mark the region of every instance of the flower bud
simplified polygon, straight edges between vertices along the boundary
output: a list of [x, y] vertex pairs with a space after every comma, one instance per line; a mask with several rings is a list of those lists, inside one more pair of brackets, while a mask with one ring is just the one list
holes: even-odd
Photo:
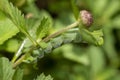
[[87, 26], [87, 27], [91, 26], [93, 22], [93, 18], [91, 14], [91, 13], [86, 10], [82, 10], [81, 12], [80, 10], [80, 20], [82, 21], [83, 25]]

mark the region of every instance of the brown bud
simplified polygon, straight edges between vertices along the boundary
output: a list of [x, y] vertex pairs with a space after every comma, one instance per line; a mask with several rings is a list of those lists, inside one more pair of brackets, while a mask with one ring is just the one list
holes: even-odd
[[91, 13], [86, 10], [82, 10], [81, 12], [80, 10], [80, 17], [83, 24], [84, 25], [88, 27], [92, 25], [93, 21], [93, 17], [92, 17]]

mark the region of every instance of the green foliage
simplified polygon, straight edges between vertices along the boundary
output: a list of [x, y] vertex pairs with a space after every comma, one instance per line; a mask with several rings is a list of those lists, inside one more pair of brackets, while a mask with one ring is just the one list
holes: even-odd
[[77, 20], [79, 15], [79, 10], [77, 6], [76, 5], [76, 0], [71, 0], [72, 9], [75, 17]]
[[[72, 1], [66, 0], [46, 0], [48, 1], [40, 0], [9, 0], [13, 3], [8, 2], [8, 0], [4, 0], [0, 0], [0, 45], [0, 57], [4, 57], [0, 59], [0, 80], [53, 80], [50, 75], [46, 76], [40, 73], [51, 74], [55, 80], [120, 80], [120, 72], [119, 70], [120, 66], [119, 52], [120, 53], [119, 47], [120, 37], [120, 7], [120, 0], [70, 0]], [[70, 29], [59, 35], [55, 36], [53, 34], [60, 31], [60, 29], [75, 22], [78, 18], [80, 10], [87, 10], [93, 14], [94, 20], [94, 24], [87, 29], [79, 25], [74, 28]], [[29, 18], [25, 17], [22, 13], [25, 13], [25, 16], [29, 16]], [[48, 37], [48, 41], [43, 41]], [[52, 35], [53, 37], [49, 38], [49, 35]], [[96, 44], [98, 46], [92, 46]], [[47, 54], [51, 52], [53, 54]]]
[[23, 70], [19, 68], [17, 68], [15, 72], [12, 80], [24, 80], [22, 79], [23, 77]]
[[[32, 41], [34, 45], [37, 45], [36, 41], [33, 41], [35, 40], [31, 37], [26, 28], [27, 25], [25, 19], [24, 18], [24, 14], [23, 16], [20, 10], [19, 11], [17, 7], [14, 7], [12, 3], [10, 3], [6, 0], [0, 0], [1, 4], [0, 2], [0, 10], [4, 12], [8, 18], [10, 18], [12, 22], [16, 25], [19, 30], [23, 33]], [[5, 4], [7, 5], [4, 5]]]
[[[20, 29], [20, 31], [24, 33], [27, 32], [26, 27], [25, 18], [24, 20], [24, 15], [21, 14], [21, 11], [20, 11], [15, 7], [11, 4], [13, 3], [8, 4], [10, 3], [6, 0], [1, 0], [1, 6], [0, 7], [1, 11], [2, 11], [6, 14], [8, 18], [10, 18], [13, 23]], [[4, 5], [5, 3], [6, 5], [7, 6]]]
[[[6, 58], [2, 57], [1, 59], [0, 57], [0, 68], [1, 66], [0, 71], [0, 80], [23, 80], [23, 70], [19, 68], [18, 67], [15, 71], [13, 68], [13, 66], [11, 62]], [[46, 76], [42, 73], [42, 74], [35, 79], [33, 80], [53, 80], [53, 79], [50, 75]]]
[[50, 27], [51, 24], [49, 20], [47, 19], [49, 18], [43, 18], [41, 21], [41, 22], [38, 28], [37, 29], [36, 33], [37, 37], [37, 39], [41, 39], [46, 36], [47, 33], [48, 35], [49, 30], [51, 26]]
[[19, 7], [23, 6], [25, 4], [26, 0], [8, 0], [11, 1], [15, 6]]
[[14, 70], [12, 69], [12, 65], [11, 61], [10, 63], [8, 59], [3, 57], [4, 58], [0, 58], [0, 80], [12, 80], [12, 77], [14, 73]]
[[103, 45], [103, 37], [102, 39], [103, 34], [101, 30], [97, 30], [92, 32], [87, 31], [89, 30], [83, 29], [80, 28], [81, 35], [83, 39], [84, 40], [90, 43], [97, 45], [97, 46], [102, 45]]
[[53, 80], [53, 79], [50, 75], [46, 76], [42, 73], [43, 74], [39, 74], [41, 75], [37, 77], [38, 78], [34, 80]]
[[[16, 52], [18, 49], [20, 45], [18, 40], [16, 39], [10, 39], [8, 40], [7, 40], [5, 44], [4, 44], [6, 48], [5, 49], [6, 51], [11, 52]], [[1, 46], [2, 46], [2, 45], [1, 44]]]
[[12, 23], [10, 19], [8, 19], [0, 10], [0, 44], [2, 44], [7, 40], [17, 34], [19, 31], [13, 23]]

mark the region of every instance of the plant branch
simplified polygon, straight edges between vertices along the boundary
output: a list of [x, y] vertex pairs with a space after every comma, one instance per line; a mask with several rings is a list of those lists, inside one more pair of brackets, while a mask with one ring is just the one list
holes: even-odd
[[70, 29], [78, 26], [79, 24], [79, 22], [77, 20], [76, 22], [60, 30], [50, 35], [42, 40], [42, 41], [46, 42], [50, 40], [50, 39], [55, 37], [65, 32]]
[[30, 36], [27, 32], [27, 34], [25, 33], [23, 33], [27, 35], [26, 36], [30, 39], [34, 46], [38, 46], [38, 42], [35, 41], [31, 36], [31, 34]]
[[21, 64], [25, 57], [25, 55], [21, 56], [13, 65], [13, 69], [14, 68], [18, 65]]

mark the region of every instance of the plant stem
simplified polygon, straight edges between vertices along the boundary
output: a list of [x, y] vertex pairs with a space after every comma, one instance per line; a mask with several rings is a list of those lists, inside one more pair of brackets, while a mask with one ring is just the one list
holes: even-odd
[[31, 42], [35, 45], [33, 46], [38, 46], [38, 43], [28, 34], [25, 35], [31, 40]]
[[26, 42], [26, 38], [22, 43], [19, 49], [18, 50], [15, 54], [12, 60], [12, 62], [13, 64], [20, 55], [21, 55], [21, 51], [23, 48]]
[[25, 57], [25, 55], [21, 56], [14, 64], [13, 67], [14, 69], [17, 65], [21, 64]]
[[[80, 22], [78, 21], [77, 21], [72, 24], [54, 33], [43, 39], [42, 41], [46, 42], [50, 40], [50, 39], [55, 37], [69, 30], [70, 29], [78, 26]], [[25, 57], [27, 54], [27, 53], [23, 55], [14, 63], [13, 68], [14, 68], [18, 65], [22, 63], [25, 58]], [[30, 49], [30, 50], [31, 51], [33, 48]], [[36, 47], [35, 45], [34, 47]]]
[[77, 20], [76, 22], [60, 30], [50, 35], [42, 40], [42, 41], [46, 42], [50, 40], [50, 39], [55, 37], [65, 32], [70, 29], [78, 26], [79, 24], [79, 22]]

